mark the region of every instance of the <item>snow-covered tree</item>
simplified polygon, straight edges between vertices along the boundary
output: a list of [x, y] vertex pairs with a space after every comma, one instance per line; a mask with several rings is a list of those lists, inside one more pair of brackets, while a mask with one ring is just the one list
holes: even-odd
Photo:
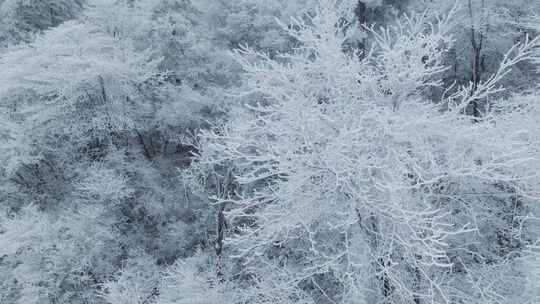
[[[453, 12], [432, 22], [423, 14], [402, 17], [395, 26], [380, 30], [370, 30], [376, 47], [361, 60], [342, 52], [344, 37], [337, 1], [321, 0], [315, 14], [282, 27], [302, 44], [292, 52], [281, 55], [276, 59], [246, 47], [237, 51], [237, 58], [246, 72], [246, 105], [224, 126], [202, 134], [202, 154], [199, 161], [203, 166], [232, 165], [239, 190], [224, 197], [215, 197], [216, 204], [227, 204], [225, 213], [231, 226], [227, 245], [233, 257], [241, 260], [248, 280], [268, 280], [286, 275], [291, 290], [307, 291], [317, 303], [451, 303], [493, 291], [491, 286], [478, 284], [477, 278], [495, 269], [486, 263], [479, 267], [469, 260], [490, 258], [492, 249], [462, 247], [464, 243], [473, 242], [482, 234], [487, 242], [497, 232], [486, 230], [492, 222], [477, 222], [478, 211], [484, 207], [496, 213], [493, 203], [501, 199], [505, 205], [510, 192], [520, 201], [539, 198], [530, 186], [535, 183], [535, 176], [523, 170], [534, 163], [534, 151], [527, 142], [519, 139], [515, 130], [503, 132], [495, 125], [506, 117], [495, 112], [483, 121], [476, 123], [463, 114], [463, 108], [478, 98], [494, 93], [501, 78], [517, 63], [529, 58], [537, 40], [524, 42], [508, 53], [496, 74], [485, 82], [464, 87], [435, 104], [423, 97], [423, 89], [440, 86], [445, 53], [451, 45], [450, 22]], [[515, 225], [499, 217], [496, 226]], [[490, 303], [488, 298], [480, 298], [479, 303]], [[496, 259], [489, 262], [499, 266], [502, 261]], [[511, 295], [502, 292], [503, 300]]]
[[130, 252], [131, 256], [114, 279], [105, 283], [103, 296], [109, 304], [143, 304], [152, 302], [156, 295], [159, 273], [159, 269], [154, 260], [151, 256], [146, 256], [144, 252]]
[[[103, 24], [94, 19], [96, 11], [104, 8], [105, 3], [92, 2], [78, 20], [67, 21], [45, 32], [27, 45], [8, 46], [0, 56], [1, 76], [0, 97], [3, 122], [1, 127], [3, 160], [1, 167], [2, 200], [0, 212], [9, 216], [0, 218], [2, 247], [15, 249], [1, 254], [0, 271], [6, 284], [0, 285], [0, 293], [8, 303], [102, 303], [106, 298], [100, 296], [103, 288], [109, 288], [108, 297], [122, 302], [123, 290], [137, 288], [136, 275], [128, 274], [137, 268], [120, 271], [133, 248], [149, 255], [155, 265], [172, 264], [177, 258], [191, 255], [197, 246], [206, 240], [205, 222], [208, 215], [202, 210], [202, 196], [191, 193], [188, 185], [178, 189], [176, 167], [184, 167], [190, 164], [189, 129], [202, 123], [208, 99], [186, 84], [177, 83], [168, 71], [160, 69], [162, 50], [141, 44], [141, 38], [158, 26], [150, 21], [133, 33], [119, 35], [108, 31], [107, 24], [121, 23], [121, 18], [113, 17]], [[20, 238], [32, 240], [29, 244], [18, 239], [16, 225], [36, 225]], [[145, 16], [144, 10], [124, 8]], [[35, 206], [30, 213], [26, 211], [29, 205]]]
[[99, 206], [90, 206], [75, 208], [53, 215], [42, 213], [33, 206], [28, 206], [15, 216], [1, 218], [1, 230], [0, 239], [2, 262], [0, 266], [3, 274], [9, 274], [9, 278], [1, 286], [0, 295], [7, 298], [4, 303], [83, 303], [97, 299], [95, 284], [103, 280], [113, 271], [117, 252], [111, 251], [107, 248], [113, 241], [113, 235], [107, 224], [110, 219]]
[[540, 130], [537, 82], [540, 58], [538, 15], [540, 7], [533, 1], [471, 0], [447, 1], [431, 0], [0, 0], [0, 303], [81, 304], [174, 304], [185, 303], [278, 304], [353, 303], [462, 304], [538, 303], [540, 274], [539, 163]]
[[[455, 81], [461, 84], [471, 81], [475, 84], [485, 80], [498, 69], [498, 63], [510, 47], [514, 44], [524, 40], [525, 36], [532, 34], [525, 24], [531, 17], [539, 13], [539, 8], [536, 3], [528, 1], [471, 0], [446, 1], [411, 1], [410, 9], [417, 11], [431, 10], [441, 12], [449, 10], [455, 6], [459, 7], [453, 22], [454, 26], [452, 33], [456, 40], [456, 47], [451, 49], [447, 59], [447, 65], [453, 67], [445, 74], [446, 82], [451, 83]], [[534, 75], [531, 75], [530, 65], [522, 64], [513, 69], [512, 74], [503, 81], [510, 91], [518, 91], [531, 88], [534, 84]], [[482, 115], [483, 104], [480, 100], [472, 106], [469, 112], [477, 116]]]
[[0, 46], [4, 46], [10, 44], [30, 41], [34, 35], [39, 32], [58, 25], [67, 20], [74, 19], [82, 9], [85, 2], [84, 0], [4, 0], [0, 2]]

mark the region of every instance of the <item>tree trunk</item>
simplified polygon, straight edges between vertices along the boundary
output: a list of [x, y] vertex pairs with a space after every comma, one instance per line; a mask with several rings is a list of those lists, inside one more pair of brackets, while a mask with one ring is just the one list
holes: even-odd
[[[390, 303], [390, 298], [395, 288], [392, 284], [391, 280], [385, 270], [385, 268], [389, 265], [382, 255], [375, 263], [376, 272], [381, 274], [377, 277], [381, 284], [381, 294], [383, 298], [382, 303]], [[369, 241], [372, 252], [375, 254], [380, 248], [379, 240], [377, 236], [380, 230], [377, 220], [370, 217], [372, 219], [370, 224], [368, 228], [364, 226], [363, 219], [360, 213], [360, 210], [356, 209], [357, 216], [358, 222], [362, 230], [364, 230], [368, 236]]]
[[[471, 25], [470, 26], [471, 44], [473, 51], [472, 70], [471, 81], [473, 86], [470, 94], [474, 94], [478, 88], [481, 81], [483, 69], [483, 57], [482, 52], [484, 39], [485, 37], [482, 29], [475, 28], [474, 21], [474, 16], [472, 4], [472, 0], [468, 0], [468, 6], [469, 16]], [[472, 100], [471, 105], [470, 113], [473, 117], [477, 118], [481, 116], [480, 109], [479, 100]], [[481, 6], [482, 12], [485, 8], [485, 0], [482, 0]]]

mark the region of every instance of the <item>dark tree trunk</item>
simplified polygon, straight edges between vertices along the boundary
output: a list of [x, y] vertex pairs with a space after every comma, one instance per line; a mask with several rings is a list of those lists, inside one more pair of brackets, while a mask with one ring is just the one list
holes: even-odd
[[[472, 71], [471, 75], [472, 89], [471, 94], [474, 94], [477, 90], [482, 78], [483, 67], [484, 63], [484, 57], [482, 54], [483, 45], [485, 37], [485, 33], [480, 29], [476, 29], [474, 25], [474, 16], [472, 4], [472, 0], [468, 0], [468, 6], [469, 16], [471, 24], [470, 26], [471, 44], [473, 50]], [[470, 113], [473, 117], [477, 118], [481, 116], [480, 109], [480, 100], [473, 100], [471, 103], [471, 108]], [[486, 1], [482, 0], [482, 4], [481, 8], [484, 9]]]

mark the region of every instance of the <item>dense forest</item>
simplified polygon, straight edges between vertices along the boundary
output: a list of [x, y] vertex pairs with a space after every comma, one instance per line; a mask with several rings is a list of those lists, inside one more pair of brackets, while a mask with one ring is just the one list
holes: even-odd
[[534, 0], [19, 0], [0, 0], [0, 304], [540, 304], [540, 1]]

